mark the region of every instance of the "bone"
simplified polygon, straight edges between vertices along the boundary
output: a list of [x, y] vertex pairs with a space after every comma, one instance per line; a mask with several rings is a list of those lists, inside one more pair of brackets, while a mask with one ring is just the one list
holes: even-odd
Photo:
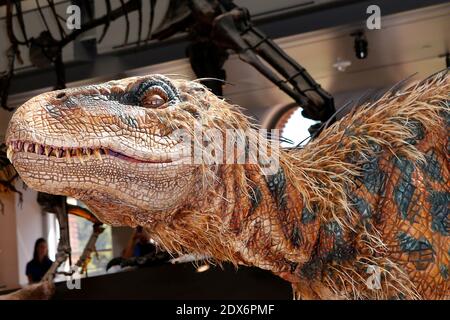
[[47, 300], [51, 298], [54, 294], [55, 290], [55, 285], [51, 282], [47, 281], [43, 281], [35, 284], [28, 285], [23, 288], [6, 295], [0, 295], [0, 300]]

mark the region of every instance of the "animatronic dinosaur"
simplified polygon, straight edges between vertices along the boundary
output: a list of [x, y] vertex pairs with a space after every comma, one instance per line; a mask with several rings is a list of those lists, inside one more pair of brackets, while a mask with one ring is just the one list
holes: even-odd
[[[154, 240], [171, 253], [208, 255], [215, 260], [255, 266], [269, 270], [292, 283], [295, 296], [302, 299], [359, 299], [415, 298], [436, 299], [449, 298], [449, 198], [449, 76], [444, 72], [410, 88], [386, 94], [377, 101], [363, 105], [321, 132], [319, 136], [303, 148], [277, 150], [275, 139], [266, 141], [238, 108], [217, 97], [197, 82], [154, 75], [129, 78], [102, 84], [41, 94], [22, 105], [13, 116], [7, 134], [8, 156], [24, 181], [32, 188], [45, 192], [72, 196], [85, 202], [102, 222], [113, 225], [144, 226]], [[227, 136], [235, 128], [245, 133], [245, 147], [228, 143]], [[234, 163], [214, 161], [225, 145], [231, 147]], [[198, 137], [196, 128], [213, 129], [226, 138], [214, 140], [206, 134]], [[204, 145], [202, 162], [190, 161], [192, 146]], [[264, 173], [269, 155], [272, 160], [279, 156], [279, 167], [268, 176]], [[261, 157], [256, 159], [252, 151], [257, 143]], [[237, 163], [243, 154], [247, 156], [244, 163]], [[182, 129], [189, 135], [176, 135]]]

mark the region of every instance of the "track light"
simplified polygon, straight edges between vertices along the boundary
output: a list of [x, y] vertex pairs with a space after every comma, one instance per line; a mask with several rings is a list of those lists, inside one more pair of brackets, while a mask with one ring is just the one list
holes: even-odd
[[339, 57], [336, 62], [333, 65], [334, 68], [341, 72], [345, 72], [350, 65], [351, 67], [351, 61], [347, 60], [341, 60]]
[[364, 59], [367, 57], [368, 53], [368, 43], [364, 34], [361, 30], [357, 32], [353, 33], [350, 35], [355, 37], [354, 42], [354, 46], [356, 57], [359, 59]]

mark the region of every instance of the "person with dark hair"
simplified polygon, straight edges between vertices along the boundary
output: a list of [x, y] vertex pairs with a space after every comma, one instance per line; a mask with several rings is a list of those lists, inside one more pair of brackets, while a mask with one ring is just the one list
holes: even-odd
[[48, 246], [47, 242], [44, 238], [40, 238], [36, 240], [34, 247], [33, 259], [27, 263], [26, 268], [26, 274], [28, 278], [29, 284], [36, 283], [40, 281], [51, 266], [53, 262], [48, 256]]

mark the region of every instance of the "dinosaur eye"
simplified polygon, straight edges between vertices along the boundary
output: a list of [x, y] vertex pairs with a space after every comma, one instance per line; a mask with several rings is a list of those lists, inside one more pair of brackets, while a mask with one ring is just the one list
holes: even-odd
[[126, 103], [130, 103], [136, 105], [147, 108], [164, 108], [181, 101], [177, 90], [170, 81], [163, 77], [154, 75], [154, 77], [140, 82], [131, 88], [123, 97]]
[[141, 100], [141, 102], [142, 106], [150, 108], [159, 108], [164, 106], [168, 100], [168, 97], [166, 93], [162, 90], [158, 88], [152, 88], [147, 91]]

